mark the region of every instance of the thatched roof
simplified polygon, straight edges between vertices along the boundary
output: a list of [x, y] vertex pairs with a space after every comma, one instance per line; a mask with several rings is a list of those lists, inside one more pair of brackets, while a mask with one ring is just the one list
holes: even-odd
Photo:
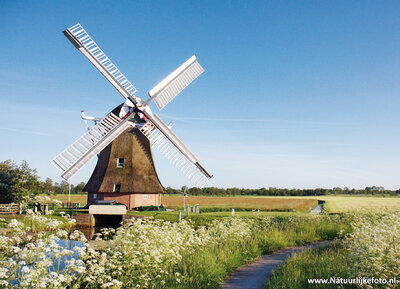
[[[101, 152], [95, 169], [91, 177], [85, 187], [83, 191], [94, 193], [113, 193], [114, 188], [114, 184], [121, 184], [121, 188], [120, 193], [143, 193], [145, 194], [160, 193], [166, 192], [161, 184], [156, 172], [149, 140], [136, 128], [130, 128], [126, 130]], [[117, 168], [117, 162], [118, 158], [124, 158], [124, 168]], [[117, 113], [118, 106], [114, 111]]]

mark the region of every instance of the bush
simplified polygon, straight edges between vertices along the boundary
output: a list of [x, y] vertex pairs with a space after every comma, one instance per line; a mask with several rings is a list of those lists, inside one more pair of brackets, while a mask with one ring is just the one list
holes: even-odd
[[[348, 260], [351, 265], [349, 268], [349, 277], [377, 277], [385, 279], [398, 278], [400, 274], [400, 211], [395, 212], [373, 212], [365, 214], [358, 214], [352, 224], [353, 232], [346, 237], [345, 242], [348, 252]], [[376, 283], [372, 286], [367, 284], [366, 288], [376, 288]], [[397, 285], [388, 285], [387, 288], [398, 288]]]

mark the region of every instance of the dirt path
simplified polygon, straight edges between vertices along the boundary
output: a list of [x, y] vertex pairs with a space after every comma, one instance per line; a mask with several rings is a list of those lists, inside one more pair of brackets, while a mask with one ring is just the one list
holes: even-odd
[[265, 283], [271, 276], [274, 269], [281, 264], [293, 254], [298, 253], [307, 249], [312, 249], [329, 244], [332, 241], [322, 241], [319, 242], [308, 244], [302, 246], [285, 248], [267, 255], [263, 255], [250, 264], [239, 267], [222, 285], [220, 289], [262, 289]]

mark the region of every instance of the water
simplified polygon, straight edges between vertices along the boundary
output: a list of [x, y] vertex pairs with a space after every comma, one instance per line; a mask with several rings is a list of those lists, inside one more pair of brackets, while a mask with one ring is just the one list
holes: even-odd
[[[47, 272], [61, 272], [66, 269], [67, 261], [72, 259], [79, 260], [80, 258], [78, 250], [75, 248], [81, 248], [85, 246], [81, 241], [60, 239], [54, 242], [62, 247], [55, 250], [59, 252], [52, 251], [45, 253], [46, 259], [50, 259], [53, 263], [46, 268]], [[18, 274], [17, 275], [23, 278], [24, 274], [23, 272], [25, 268], [23, 267], [27, 267], [31, 270], [35, 270], [36, 264], [29, 264], [29, 261], [28, 264], [22, 265], [17, 269]], [[15, 279], [10, 281], [13, 287], [21, 287], [20, 279]], [[58, 256], [56, 254], [65, 249], [72, 251], [72, 254], [68, 255]], [[13, 259], [18, 262], [24, 260], [19, 260], [19, 256], [15, 256]]]
[[322, 212], [322, 204], [318, 204], [315, 208], [310, 211], [310, 214], [321, 214]]
[[[46, 257], [51, 260], [51, 265], [47, 265], [47, 272], [63, 272], [66, 268], [68, 261], [73, 259], [78, 260], [80, 259], [79, 252], [79, 248], [85, 247], [85, 245], [82, 241], [72, 240], [59, 239], [54, 242], [61, 247], [47, 253], [45, 253]], [[76, 226], [71, 230], [78, 230], [84, 234], [87, 240], [92, 240], [95, 238], [95, 234], [101, 232], [101, 230], [105, 228], [104, 226], [92, 227], [82, 227]], [[23, 277], [23, 273], [24, 267], [28, 267], [31, 271], [35, 269], [35, 264], [29, 264], [21, 265], [17, 270], [19, 276]], [[20, 287], [20, 279], [11, 280], [11, 284], [15, 287]], [[60, 256], [57, 254], [65, 249], [72, 251], [70, 254]], [[18, 261], [19, 257], [15, 255], [14, 260]], [[106, 226], [116, 228], [120, 226], [118, 226]]]
[[95, 234], [100, 233], [102, 229], [111, 228], [116, 229], [121, 226], [119, 225], [115, 225], [117, 226], [106, 226], [108, 227], [102, 226], [92, 227], [76, 226], [72, 228], [72, 231], [77, 230], [78, 230], [84, 234], [87, 240], [94, 240], [95, 238]]

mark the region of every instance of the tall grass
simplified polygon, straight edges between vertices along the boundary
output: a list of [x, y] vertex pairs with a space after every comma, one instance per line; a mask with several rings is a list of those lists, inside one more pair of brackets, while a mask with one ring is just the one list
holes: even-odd
[[274, 288], [338, 288], [338, 284], [326, 284], [322, 285], [308, 284], [307, 279], [314, 278], [322, 278], [329, 279], [332, 277], [347, 279], [364, 278], [375, 278], [376, 283], [379, 278], [387, 280], [387, 284], [379, 284], [375, 283], [359, 285], [347, 284], [342, 288], [400, 288], [400, 284], [391, 284], [389, 280], [396, 278], [399, 283], [400, 269], [400, 211], [390, 212], [375, 212], [359, 213], [355, 215], [352, 224], [351, 222], [352, 230], [341, 242], [328, 247], [304, 252], [291, 258], [283, 265], [274, 272], [272, 277], [265, 287], [267, 289]]
[[[221, 239], [216, 243], [212, 243], [187, 254], [184, 252], [182, 256], [182, 261], [177, 265], [176, 270], [186, 277], [181, 280], [182, 283], [178, 284], [171, 279], [167, 288], [218, 288], [223, 280], [238, 267], [244, 264], [249, 263], [262, 254], [266, 254], [285, 247], [292, 246], [325, 239], [329, 239], [337, 237], [340, 231], [350, 231], [349, 216], [304, 216], [278, 217], [247, 219], [245, 221], [248, 226], [250, 233], [247, 238], [235, 238]], [[153, 288], [162, 288], [156, 286]]]
[[[347, 251], [341, 243], [336, 243], [326, 247], [309, 250], [296, 255], [286, 261], [284, 264], [274, 271], [272, 276], [268, 283], [265, 285], [265, 289], [294, 289], [317, 288], [341, 288], [336, 284], [309, 284], [307, 279], [322, 278], [328, 279], [332, 277], [339, 277], [346, 278], [349, 265], [349, 263], [346, 257]], [[347, 285], [343, 288], [358, 288], [354, 285]]]
[[[259, 217], [249, 218], [227, 217], [210, 220], [205, 227], [189, 221], [179, 223], [160, 220], [131, 220], [124, 226], [116, 230], [112, 229], [104, 231], [102, 238], [109, 244], [101, 251], [94, 251], [78, 232], [68, 235], [66, 231], [61, 231], [41, 239], [37, 239], [31, 244], [7, 237], [0, 239], [0, 264], [3, 268], [0, 275], [0, 281], [4, 284], [12, 285], [12, 280], [18, 279], [21, 284], [28, 284], [33, 288], [37, 288], [40, 280], [46, 286], [53, 283], [62, 284], [63, 287], [86, 288], [218, 288], [224, 279], [240, 265], [250, 262], [258, 256], [284, 247], [338, 236], [340, 231], [350, 229], [348, 216], [298, 216], [291, 216]], [[59, 248], [59, 258], [64, 254], [68, 255], [69, 272], [61, 270], [47, 276], [42, 276], [54, 261], [44, 253], [50, 245], [57, 249], [56, 241], [62, 238], [80, 240], [85, 244], [76, 252]], [[18, 266], [30, 274], [24, 276], [18, 275]], [[23, 229], [23, 224], [15, 222], [15, 228]], [[7, 270], [7, 264], [13, 264], [13, 270]], [[39, 267], [35, 263], [35, 258], [40, 259]]]

